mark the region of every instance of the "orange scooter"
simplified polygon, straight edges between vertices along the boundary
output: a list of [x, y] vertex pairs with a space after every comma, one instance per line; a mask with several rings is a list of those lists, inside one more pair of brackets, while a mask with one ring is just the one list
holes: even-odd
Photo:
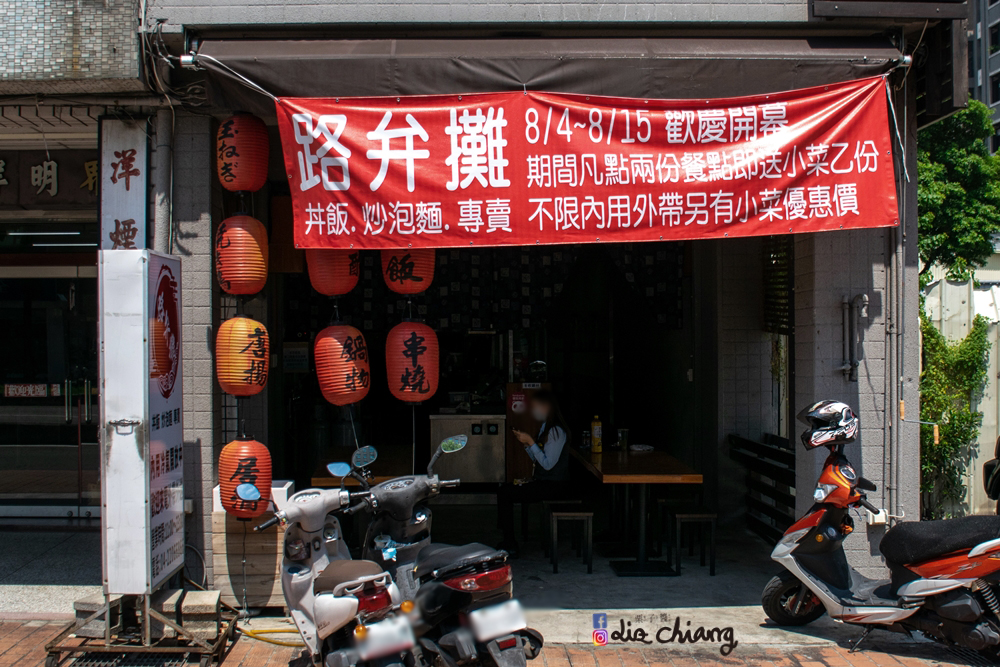
[[918, 630], [932, 639], [982, 652], [993, 658], [1000, 658], [1000, 605], [996, 592], [1000, 577], [1000, 516], [973, 516], [937, 521], [899, 523], [887, 531], [879, 547], [889, 569], [889, 579], [870, 580], [848, 566], [842, 543], [855, 527], [849, 510], [860, 506], [876, 514], [879, 510], [866, 499], [865, 492], [876, 491], [875, 485], [857, 474], [843, 452], [844, 445], [855, 439], [860, 423], [849, 406], [835, 401], [821, 401], [803, 411], [798, 418], [811, 427], [801, 437], [807, 449], [825, 446], [830, 450], [814, 493], [815, 503], [808, 513], [788, 529], [772, 552], [772, 558], [786, 569], [767, 584], [761, 597], [765, 613], [778, 625], [805, 625], [828, 613], [833, 619], [865, 628], [854, 648], [875, 628], [908, 633]]

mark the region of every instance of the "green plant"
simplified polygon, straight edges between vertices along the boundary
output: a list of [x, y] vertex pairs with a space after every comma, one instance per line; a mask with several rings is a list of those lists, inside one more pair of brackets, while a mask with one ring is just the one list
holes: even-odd
[[948, 272], [948, 278], [955, 280], [970, 280], [975, 269], [983, 265], [993, 253], [993, 238], [1000, 230], [1000, 156], [990, 154], [989, 139], [994, 133], [991, 109], [980, 102], [970, 100], [968, 108], [920, 131], [918, 138], [918, 239], [922, 283], [932, 265], [940, 263]]
[[923, 507], [924, 518], [942, 518], [949, 504], [962, 501], [965, 494], [963, 473], [971, 454], [971, 448], [978, 438], [983, 415], [972, 408], [986, 384], [990, 345], [987, 335], [989, 323], [983, 316], [977, 316], [969, 333], [963, 341], [949, 342], [935, 327], [925, 313], [920, 312], [923, 351], [923, 369], [920, 380], [921, 421], [939, 424], [940, 440], [935, 445], [932, 424], [921, 424], [921, 455]]

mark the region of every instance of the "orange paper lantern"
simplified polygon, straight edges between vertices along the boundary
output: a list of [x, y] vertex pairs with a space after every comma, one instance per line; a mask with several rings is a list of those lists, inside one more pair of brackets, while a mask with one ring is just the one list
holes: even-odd
[[368, 351], [363, 335], [358, 329], [347, 325], [332, 325], [321, 331], [316, 337], [314, 351], [316, 370], [321, 390], [326, 400], [335, 405], [342, 406], [358, 402], [367, 395], [370, 385], [370, 371]]
[[[271, 458], [267, 447], [258, 441], [247, 438], [240, 438], [227, 444], [220, 453], [219, 470], [220, 499], [225, 511], [241, 519], [252, 519], [265, 513], [268, 509], [271, 494], [272, 468]], [[240, 497], [236, 489], [242, 484], [252, 484], [260, 494], [260, 498], [256, 500], [249, 500]]]
[[306, 249], [306, 257], [310, 282], [315, 290], [326, 296], [340, 296], [349, 293], [358, 283], [360, 271], [360, 252], [355, 250], [321, 249]]
[[267, 180], [269, 153], [269, 138], [267, 128], [263, 121], [253, 115], [242, 113], [228, 118], [220, 124], [217, 134], [216, 156], [218, 177], [224, 188], [230, 191], [246, 191], [255, 192], [263, 187]]
[[439, 351], [437, 335], [427, 324], [416, 322], [404, 322], [394, 327], [389, 332], [386, 345], [386, 361], [389, 386], [391, 393], [400, 400], [413, 403], [425, 401], [433, 396], [437, 389], [439, 378]]
[[269, 370], [269, 340], [267, 331], [263, 324], [247, 317], [237, 316], [223, 322], [219, 328], [216, 341], [216, 372], [220, 386], [226, 393], [236, 396], [251, 396], [260, 392], [266, 384]]
[[390, 289], [400, 294], [414, 294], [422, 292], [429, 288], [433, 280], [435, 264], [435, 249], [424, 249], [410, 250], [381, 250], [382, 268], [383, 277]]
[[220, 222], [216, 235], [215, 253], [216, 273], [221, 288], [229, 294], [242, 295], [256, 294], [263, 288], [266, 282], [268, 270], [268, 243], [266, 230], [261, 222], [247, 215], [235, 215]]

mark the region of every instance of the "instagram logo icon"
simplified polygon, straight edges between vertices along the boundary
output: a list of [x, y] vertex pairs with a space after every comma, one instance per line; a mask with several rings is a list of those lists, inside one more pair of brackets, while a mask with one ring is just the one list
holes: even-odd
[[595, 646], [605, 646], [608, 642], [607, 619], [607, 614], [603, 613], [595, 613], [593, 616], [593, 642]]

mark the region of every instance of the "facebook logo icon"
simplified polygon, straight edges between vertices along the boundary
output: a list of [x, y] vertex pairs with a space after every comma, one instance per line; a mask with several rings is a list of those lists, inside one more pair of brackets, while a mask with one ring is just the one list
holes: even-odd
[[604, 646], [608, 644], [607, 613], [595, 613], [593, 616], [593, 642], [595, 646]]

